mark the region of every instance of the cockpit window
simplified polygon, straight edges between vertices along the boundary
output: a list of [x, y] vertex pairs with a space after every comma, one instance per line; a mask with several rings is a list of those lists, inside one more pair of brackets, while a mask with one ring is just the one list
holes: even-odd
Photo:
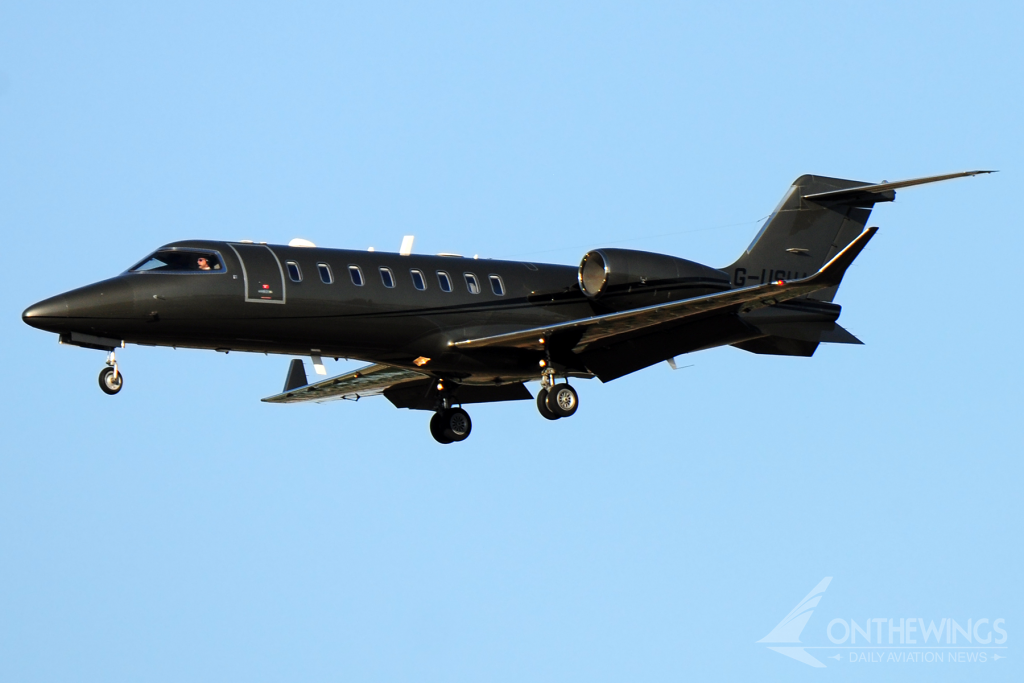
[[170, 250], [159, 250], [130, 269], [137, 272], [223, 272], [224, 269], [218, 254], [211, 252]]

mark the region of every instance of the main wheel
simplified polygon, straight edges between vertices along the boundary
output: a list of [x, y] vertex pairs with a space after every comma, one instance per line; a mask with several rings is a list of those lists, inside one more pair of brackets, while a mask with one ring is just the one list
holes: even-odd
[[545, 403], [549, 411], [560, 417], [568, 417], [574, 414], [578, 407], [578, 396], [575, 390], [571, 386], [566, 383], [556, 385], [549, 390], [545, 398]]
[[470, 434], [472, 427], [472, 422], [467, 412], [459, 407], [442, 412], [442, 421], [444, 428], [443, 432], [444, 436], [452, 441], [457, 442], [465, 440]]
[[116, 394], [123, 388], [123, 374], [118, 372], [115, 378], [114, 368], [110, 367], [105, 367], [100, 373], [98, 378], [100, 389], [110, 396]]
[[443, 413], [435, 413], [431, 418], [429, 428], [430, 426], [430, 433], [436, 441], [442, 444], [449, 444], [453, 442], [453, 439], [447, 437], [444, 433], [444, 428]]
[[537, 395], [537, 404], [538, 410], [543, 417], [549, 420], [555, 420], [559, 419], [559, 415], [554, 414], [548, 407], [546, 401], [548, 393], [548, 389], [544, 388], [541, 388]]

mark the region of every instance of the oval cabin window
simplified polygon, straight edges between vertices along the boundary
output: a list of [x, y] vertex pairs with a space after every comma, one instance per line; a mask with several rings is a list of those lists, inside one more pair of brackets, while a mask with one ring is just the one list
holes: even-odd
[[358, 266], [354, 265], [350, 265], [348, 268], [352, 282], [355, 286], [362, 286], [364, 283], [363, 276], [361, 270]]
[[421, 290], [421, 291], [426, 289], [426, 282], [422, 271], [414, 269], [410, 271], [414, 286], [417, 290]]
[[443, 292], [452, 292], [452, 283], [449, 274], [443, 271], [438, 271], [437, 274], [438, 279], [440, 288]]
[[492, 291], [496, 296], [503, 296], [505, 292], [504, 284], [500, 276], [493, 274], [489, 276], [489, 280], [491, 285]]

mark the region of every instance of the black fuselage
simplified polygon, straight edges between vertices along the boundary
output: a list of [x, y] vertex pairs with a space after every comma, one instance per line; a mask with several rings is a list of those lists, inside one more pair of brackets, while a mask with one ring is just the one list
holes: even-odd
[[[118, 276], [45, 300], [25, 311], [24, 321], [36, 327], [66, 335], [76, 333], [134, 344], [358, 359], [413, 369], [415, 360], [429, 357], [429, 372], [468, 383], [522, 381], [539, 377], [538, 353], [462, 352], [449, 346], [453, 341], [548, 325], [605, 313], [713, 293], [731, 287], [725, 273], [694, 263], [691, 275], [668, 283], [634, 283], [594, 300], [582, 292], [576, 267], [448, 256], [402, 255], [391, 253], [207, 241], [183, 241], [164, 246], [161, 252], [208, 253], [221, 261], [217, 270], [171, 272], [130, 270]], [[580, 377], [590, 375], [584, 367], [568, 368]]]

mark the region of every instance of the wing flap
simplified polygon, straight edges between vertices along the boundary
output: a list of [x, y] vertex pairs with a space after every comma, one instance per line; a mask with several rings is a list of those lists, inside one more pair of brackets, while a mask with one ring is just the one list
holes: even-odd
[[265, 403], [295, 403], [313, 401], [318, 402], [342, 399], [356, 399], [367, 396], [379, 395], [391, 387], [408, 382], [427, 379], [428, 375], [407, 369], [381, 364], [373, 364], [345, 374], [296, 388], [262, 399]]
[[471, 349], [487, 347], [508, 347], [542, 351], [545, 344], [541, 340], [572, 331], [583, 332], [574, 350], [579, 351], [593, 343], [666, 323], [716, 311], [733, 308], [747, 312], [838, 285], [846, 270], [863, 249], [878, 229], [873, 227], [865, 230], [846, 247], [814, 274], [806, 278], [739, 288], [716, 294], [576, 320], [545, 327], [540, 327], [487, 337], [450, 342], [450, 345], [462, 349]]

